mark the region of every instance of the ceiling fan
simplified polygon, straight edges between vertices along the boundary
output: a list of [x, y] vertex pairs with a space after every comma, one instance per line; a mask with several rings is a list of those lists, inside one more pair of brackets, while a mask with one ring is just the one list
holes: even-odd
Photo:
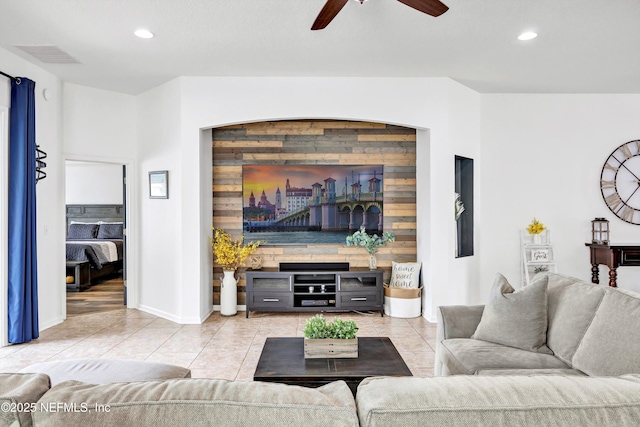
[[[330, 23], [346, 4], [350, 0], [327, 0], [327, 1], [313, 24], [310, 30], [317, 30], [324, 29]], [[442, 14], [448, 10], [447, 6], [438, 0], [398, 0], [398, 1], [423, 13], [436, 17]], [[356, 0], [362, 4], [365, 0]]]

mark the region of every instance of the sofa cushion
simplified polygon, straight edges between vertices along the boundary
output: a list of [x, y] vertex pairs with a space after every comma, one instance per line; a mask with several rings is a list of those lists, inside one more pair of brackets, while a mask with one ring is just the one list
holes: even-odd
[[587, 376], [582, 372], [575, 369], [485, 369], [476, 372], [476, 375], [485, 376], [508, 375], [558, 375]]
[[640, 373], [640, 294], [615, 288], [608, 288], [590, 326], [586, 332], [572, 360], [573, 367], [593, 376], [614, 376], [633, 373]]
[[498, 377], [455, 376], [429, 378], [409, 377], [367, 378], [360, 384], [356, 397], [359, 418], [362, 426], [594, 426], [636, 426], [640, 417], [640, 383], [622, 378], [595, 378], [571, 376], [504, 376]]
[[445, 340], [440, 343], [440, 359], [447, 368], [447, 372], [452, 375], [466, 374], [471, 375], [481, 370], [492, 369], [570, 369], [568, 365], [551, 355], [519, 349], [479, 340], [462, 338]]
[[9, 373], [0, 373], [0, 425], [5, 426], [31, 426], [31, 413], [35, 407], [36, 403], [50, 388], [49, 378], [45, 375], [41, 374]]
[[359, 426], [353, 395], [344, 381], [334, 382], [316, 389], [275, 383], [234, 381], [207, 379], [180, 379], [172, 380], [98, 385], [94, 385], [71, 381], [61, 383], [53, 387], [40, 401], [46, 405], [61, 402], [78, 405], [82, 403], [93, 409], [95, 404], [103, 405], [109, 411], [64, 412], [50, 412], [36, 411], [33, 416], [36, 425], [51, 425], [68, 427], [79, 426], [191, 426], [256, 426], [260, 425], [320, 427], [335, 426]]
[[[548, 325], [546, 345], [553, 351], [555, 355], [569, 365], [578, 347], [592, 321], [606, 291], [606, 287], [583, 282], [578, 279], [552, 273], [546, 273], [548, 284]], [[536, 276], [533, 280], [544, 279], [544, 276]]]
[[52, 386], [67, 380], [75, 380], [95, 384], [104, 384], [118, 382], [128, 382], [183, 378], [191, 377], [191, 371], [183, 367], [167, 364], [134, 360], [114, 359], [72, 359], [66, 360], [38, 363], [24, 368], [19, 372], [27, 372], [44, 373], [50, 377]]
[[[545, 344], [547, 328], [547, 280], [539, 280], [516, 292], [498, 295], [486, 304], [479, 324], [472, 338], [509, 346], [529, 351], [552, 354]], [[497, 280], [494, 288], [500, 282]]]

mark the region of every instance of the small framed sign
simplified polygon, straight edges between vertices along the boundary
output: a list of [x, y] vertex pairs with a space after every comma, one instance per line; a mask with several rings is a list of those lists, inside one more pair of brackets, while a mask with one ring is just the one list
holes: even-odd
[[534, 262], [546, 262], [550, 261], [549, 255], [549, 251], [546, 249], [535, 249], [531, 251], [531, 261]]
[[150, 171], [149, 174], [149, 199], [169, 199], [168, 190], [168, 171]]

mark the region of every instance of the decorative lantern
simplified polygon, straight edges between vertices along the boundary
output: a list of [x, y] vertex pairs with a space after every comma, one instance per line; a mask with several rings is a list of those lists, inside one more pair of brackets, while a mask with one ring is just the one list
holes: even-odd
[[596, 218], [590, 222], [592, 222], [592, 243], [594, 244], [609, 245], [609, 221], [604, 218]]

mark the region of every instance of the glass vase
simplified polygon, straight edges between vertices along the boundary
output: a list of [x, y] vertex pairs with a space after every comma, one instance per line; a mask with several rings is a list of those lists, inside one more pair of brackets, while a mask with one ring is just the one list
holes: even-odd
[[370, 254], [369, 259], [369, 269], [372, 270], [376, 270], [377, 268], [377, 262], [376, 255], [374, 254]]

